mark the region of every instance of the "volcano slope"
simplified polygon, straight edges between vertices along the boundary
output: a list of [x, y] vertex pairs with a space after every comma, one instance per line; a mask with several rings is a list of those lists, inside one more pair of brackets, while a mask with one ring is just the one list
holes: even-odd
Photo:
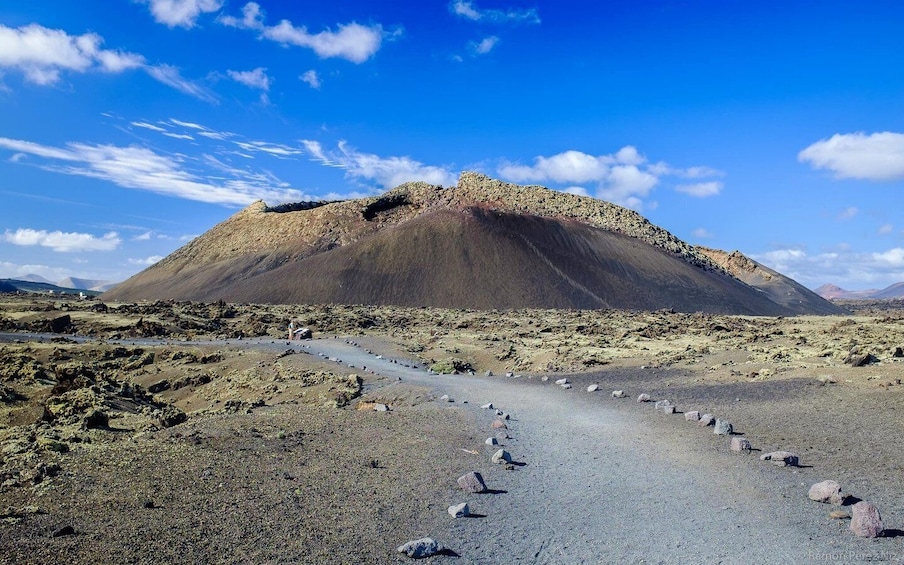
[[[841, 313], [840, 309], [775, 272], [768, 293], [756, 287], [760, 279], [742, 280], [703, 251], [684, 242], [634, 212], [609, 203], [538, 187], [508, 184], [474, 173], [463, 173], [456, 187], [449, 188], [409, 182], [379, 197], [331, 203], [301, 203], [269, 208], [259, 201], [104, 295], [105, 300], [163, 299], [263, 303], [333, 303], [489, 309], [552, 308], [656, 310], [666, 308], [687, 312], [768, 315]], [[791, 288], [807, 300], [775, 300]]]

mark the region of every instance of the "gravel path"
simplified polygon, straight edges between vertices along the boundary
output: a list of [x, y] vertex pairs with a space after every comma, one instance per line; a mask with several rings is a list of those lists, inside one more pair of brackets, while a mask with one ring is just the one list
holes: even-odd
[[[490, 401], [513, 417], [508, 423], [512, 440], [502, 440], [516, 462], [525, 463], [514, 470], [485, 473], [489, 488], [506, 492], [490, 495], [468, 495], [450, 488], [449, 504], [465, 501], [485, 519], [453, 520], [443, 542], [460, 556], [457, 563], [666, 563], [685, 562], [730, 563], [898, 562], [904, 556], [899, 539], [861, 540], [847, 532], [847, 520], [828, 521], [828, 507], [806, 500], [807, 487], [823, 478], [823, 469], [774, 467], [751, 455], [731, 454], [726, 437], [724, 450], [714, 451], [698, 436], [713, 433], [685, 421], [682, 415], [655, 414], [652, 405], [639, 405], [632, 398], [615, 400], [605, 391], [587, 393], [582, 386], [567, 390], [539, 379], [450, 375], [438, 376], [370, 355], [344, 341], [327, 339], [307, 342], [309, 350], [415, 384], [430, 386], [481, 413], [489, 438], [495, 413], [479, 407]], [[483, 468], [490, 466], [488, 447]]]

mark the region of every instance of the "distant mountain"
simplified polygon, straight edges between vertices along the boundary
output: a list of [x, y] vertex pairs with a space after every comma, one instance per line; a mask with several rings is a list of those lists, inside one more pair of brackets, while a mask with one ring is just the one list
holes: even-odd
[[[18, 279], [0, 279], [0, 292], [14, 292], [16, 291], [28, 293], [49, 294], [47, 293], [77, 295], [81, 292], [89, 296], [96, 296], [100, 294], [100, 291], [86, 289], [82, 290], [69, 287], [63, 287], [51, 283], [37, 282]], [[10, 290], [3, 290], [8, 288]]]
[[876, 289], [871, 289], [852, 291], [847, 290], [833, 284], [825, 284], [813, 290], [813, 292], [826, 299], [833, 300], [837, 299], [846, 300], [881, 299], [887, 299], [900, 298], [904, 297], [904, 282], [898, 282], [882, 290]]
[[898, 282], [882, 290], [875, 293], [871, 298], [881, 299], [904, 298], [904, 282]]
[[28, 274], [18, 278], [17, 280], [28, 282], [42, 283], [49, 284], [53, 284], [53, 282], [39, 275], [35, 274]]
[[109, 281], [87, 279], [71, 277], [67, 277], [57, 282], [56, 285], [65, 288], [69, 288], [83, 290], [95, 290], [101, 292], [108, 290], [117, 284]]

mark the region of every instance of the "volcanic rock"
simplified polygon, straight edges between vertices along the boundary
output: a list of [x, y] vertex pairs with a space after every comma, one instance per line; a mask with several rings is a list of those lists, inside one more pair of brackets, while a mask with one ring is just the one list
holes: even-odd
[[884, 531], [884, 524], [877, 508], [873, 503], [865, 501], [861, 501], [853, 505], [850, 529], [856, 535], [861, 537], [874, 538], [880, 536]]
[[833, 480], [827, 480], [815, 484], [811, 486], [808, 492], [808, 499], [819, 502], [840, 505], [844, 502], [844, 497], [839, 483]]
[[476, 493], [486, 492], [487, 487], [480, 473], [475, 471], [472, 471], [458, 478], [457, 483], [461, 489], [467, 492]]
[[429, 557], [435, 555], [443, 550], [442, 546], [430, 537], [410, 541], [397, 548], [397, 552], [406, 554], [408, 557], [418, 559]]

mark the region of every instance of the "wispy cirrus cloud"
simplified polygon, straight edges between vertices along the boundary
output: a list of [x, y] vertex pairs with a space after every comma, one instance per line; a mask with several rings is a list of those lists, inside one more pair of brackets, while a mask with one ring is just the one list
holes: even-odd
[[503, 23], [515, 23], [540, 24], [541, 22], [537, 8], [521, 9], [510, 8], [508, 9], [484, 9], [478, 8], [474, 2], [467, 0], [454, 0], [449, 5], [449, 9], [452, 14], [467, 20], [478, 22]]
[[246, 151], [251, 152], [263, 153], [280, 158], [290, 158], [304, 154], [301, 149], [292, 147], [287, 145], [262, 141], [233, 141], [234, 144]]
[[41, 165], [44, 169], [63, 174], [82, 176], [104, 180], [125, 188], [144, 190], [168, 196], [210, 203], [233, 205], [246, 205], [259, 199], [274, 203], [305, 200], [307, 195], [270, 175], [265, 178], [256, 172], [233, 169], [229, 175], [207, 175], [202, 160], [157, 153], [145, 147], [135, 146], [98, 145], [74, 142], [68, 143], [63, 147], [48, 146], [27, 141], [0, 137], [0, 147], [42, 158], [48, 161]]
[[151, 124], [146, 122], [136, 121], [131, 121], [130, 125], [141, 128], [162, 133], [167, 131], [167, 130], [157, 125]]
[[381, 188], [392, 188], [406, 182], [421, 181], [436, 185], [451, 186], [457, 183], [456, 175], [447, 167], [426, 165], [407, 156], [396, 156], [384, 157], [374, 154], [360, 152], [343, 141], [339, 142], [335, 151], [325, 150], [318, 141], [302, 140], [304, 146], [313, 159], [325, 165], [345, 170], [347, 176], [374, 182]]
[[136, 121], [130, 122], [131, 126], [153, 131], [174, 139], [194, 141], [196, 137], [203, 137], [217, 141], [227, 141], [243, 150], [239, 155], [245, 158], [253, 159], [255, 154], [262, 154], [282, 159], [296, 158], [304, 154], [303, 148], [267, 141], [242, 139], [240, 135], [232, 132], [218, 131], [201, 124], [173, 118], [153, 124], [144, 121]]
[[138, 0], [149, 5], [151, 13], [156, 21], [171, 28], [176, 27], [190, 28], [196, 26], [196, 21], [200, 14], [216, 12], [222, 7], [222, 0]]
[[14, 231], [7, 230], [4, 234], [3, 238], [5, 242], [21, 246], [39, 246], [46, 247], [58, 252], [112, 251], [119, 247], [122, 241], [117, 232], [109, 232], [99, 237], [86, 233], [38, 230], [26, 228], [20, 228]]
[[218, 103], [217, 98], [205, 87], [195, 82], [182, 77], [180, 71], [177, 67], [165, 64], [145, 67], [146, 72], [154, 79], [175, 89], [183, 93], [210, 103]]
[[815, 169], [832, 171], [837, 179], [849, 178], [876, 181], [886, 181], [904, 178], [904, 134], [885, 131], [868, 135], [862, 132], [847, 134], [836, 134], [829, 138], [813, 143], [798, 154], [798, 160], [809, 164]]
[[[567, 190], [579, 194], [583, 192], [589, 194], [588, 190], [580, 185], [591, 183], [596, 184], [595, 197], [635, 209], [642, 209], [644, 202], [663, 177], [672, 176], [683, 178], [699, 178], [710, 175], [721, 175], [719, 171], [706, 167], [692, 167], [688, 169], [678, 169], [661, 162], [651, 163], [632, 146], [625, 146], [613, 154], [593, 155], [575, 150], [569, 150], [550, 156], [537, 156], [532, 165], [505, 162], [496, 170], [503, 178], [516, 182], [551, 182], [557, 184], [568, 184]], [[676, 189], [694, 196], [710, 196], [720, 193], [723, 184], [715, 180], [703, 183], [679, 185]]]
[[353, 22], [345, 24], [338, 24], [336, 31], [328, 29], [315, 33], [310, 33], [305, 26], [296, 25], [286, 19], [281, 20], [277, 25], [269, 26], [265, 24], [262, 10], [257, 2], [248, 2], [242, 9], [242, 18], [225, 15], [218, 18], [221, 24], [231, 27], [256, 31], [262, 37], [281, 44], [309, 48], [322, 58], [341, 58], [359, 64], [373, 57], [381, 47], [384, 40], [399, 35], [401, 31], [386, 32], [380, 24], [366, 26]]

